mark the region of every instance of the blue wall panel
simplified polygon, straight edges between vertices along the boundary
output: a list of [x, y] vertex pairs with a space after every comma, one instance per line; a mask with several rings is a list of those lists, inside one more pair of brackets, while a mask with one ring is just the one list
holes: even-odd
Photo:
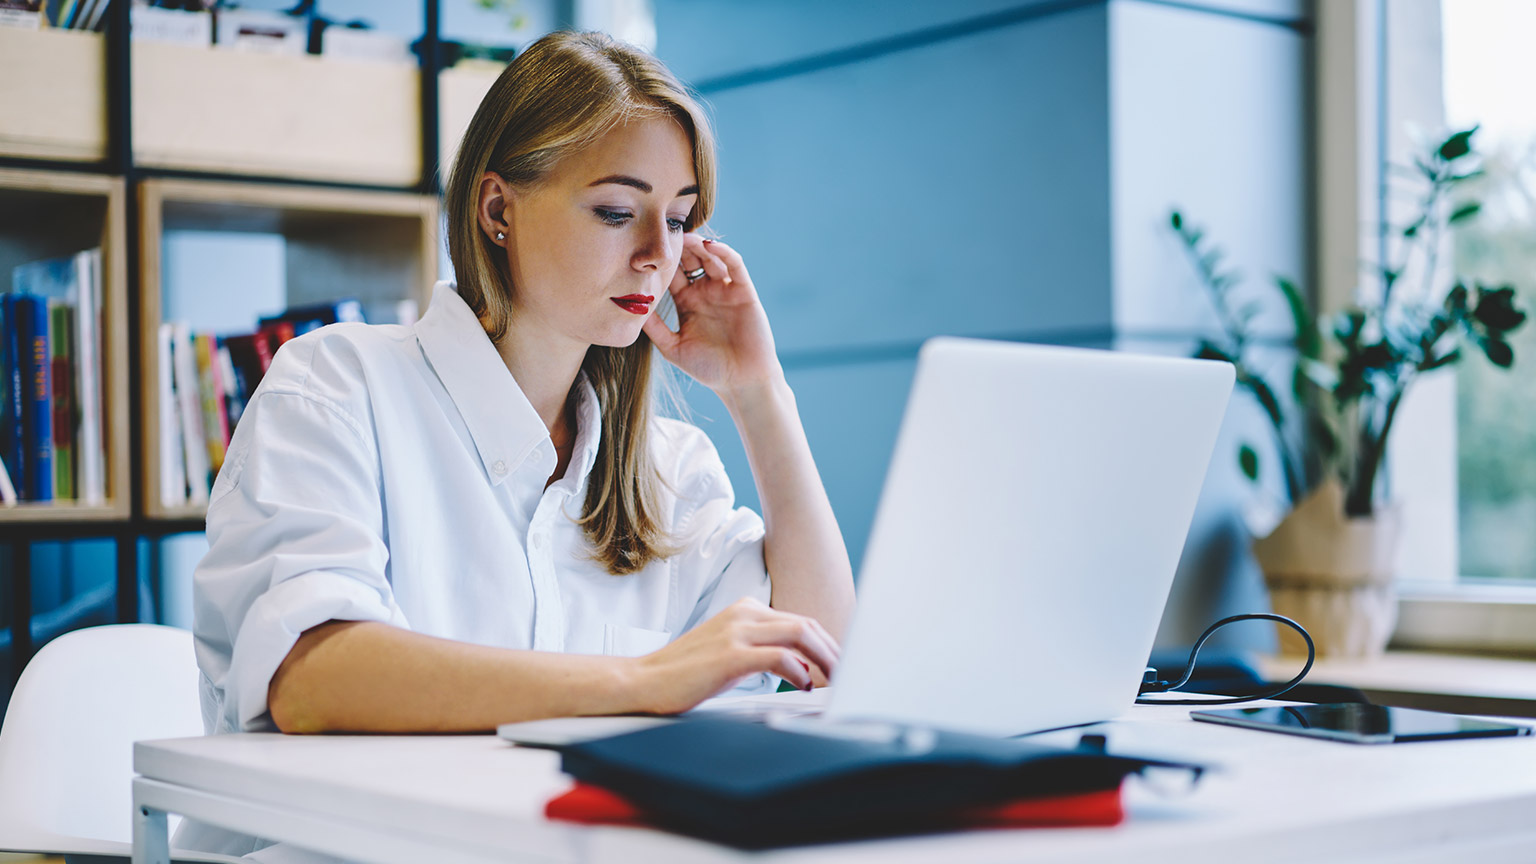
[[1105, 328], [1110, 322], [1108, 128], [1105, 10], [1099, 6], [802, 76], [714, 94], [721, 145], [721, 197], [714, 226], [746, 256], [784, 354], [908, 342], [939, 333], [980, 335]]

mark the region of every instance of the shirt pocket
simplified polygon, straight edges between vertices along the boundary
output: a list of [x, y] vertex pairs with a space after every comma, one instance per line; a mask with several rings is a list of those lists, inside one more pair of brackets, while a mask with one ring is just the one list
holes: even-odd
[[636, 657], [651, 653], [665, 646], [670, 640], [671, 634], [667, 631], [646, 629], [627, 625], [604, 624], [603, 654], [611, 656]]

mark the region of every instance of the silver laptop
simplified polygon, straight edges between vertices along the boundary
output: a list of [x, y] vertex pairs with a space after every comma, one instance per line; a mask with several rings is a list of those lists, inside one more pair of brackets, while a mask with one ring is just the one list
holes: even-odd
[[[1234, 368], [1225, 363], [955, 338], [934, 338], [924, 345], [861, 571], [858, 605], [831, 688], [810, 694], [794, 692], [702, 706], [706, 710], [816, 713], [807, 722], [863, 721], [936, 727], [1005, 736], [1107, 720], [1127, 710], [1137, 693], [1234, 382]], [[539, 725], [512, 724], [502, 735], [518, 741], [517, 730], [538, 732]]]

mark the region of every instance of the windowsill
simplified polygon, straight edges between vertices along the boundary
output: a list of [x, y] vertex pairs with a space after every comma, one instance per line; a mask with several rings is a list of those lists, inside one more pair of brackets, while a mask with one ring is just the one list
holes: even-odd
[[1536, 656], [1536, 585], [1465, 581], [1445, 584], [1419, 583], [1400, 585], [1399, 619], [1392, 643], [1392, 648], [1445, 650], [1513, 655]]
[[[1374, 704], [1391, 705], [1486, 715], [1536, 717], [1536, 660], [1393, 649], [1379, 657], [1367, 659], [1327, 658], [1318, 660], [1305, 681], [1309, 684], [1325, 684], [1360, 689]], [[1263, 657], [1258, 659], [1261, 672], [1268, 680], [1283, 681], [1296, 673], [1301, 657]]]
[[[1399, 586], [1399, 620], [1388, 652], [1372, 659], [1319, 658], [1307, 678], [1307, 682], [1360, 689], [1373, 703], [1462, 713], [1536, 718], [1536, 584], [1466, 581], [1450, 583], [1404, 583]], [[1260, 671], [1269, 681], [1283, 681], [1297, 673], [1300, 657], [1260, 657]]]

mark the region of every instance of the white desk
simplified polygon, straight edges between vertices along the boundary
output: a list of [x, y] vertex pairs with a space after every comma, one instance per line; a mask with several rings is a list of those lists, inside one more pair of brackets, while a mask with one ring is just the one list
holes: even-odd
[[[1536, 737], [1375, 746], [1349, 745], [1188, 721], [1186, 708], [1134, 708], [1125, 718], [1093, 728], [1107, 733], [1111, 751], [1172, 757], [1225, 766], [1183, 797], [1161, 798], [1145, 787], [1129, 790], [1127, 823], [1117, 828], [984, 831], [798, 848], [751, 854], [657, 831], [549, 822], [542, 817], [544, 802], [568, 788], [555, 753], [511, 747], [493, 736], [425, 737], [302, 737], [254, 734], [141, 742], [135, 748], [135, 864], [163, 863], [165, 812], [175, 812], [255, 835], [285, 840], [358, 861], [388, 864], [523, 862], [727, 862], [887, 864], [891, 862], [1120, 862], [1132, 860], [1365, 862], [1536, 861]], [[1064, 743], [1076, 742], [1079, 730], [1051, 734]]]

